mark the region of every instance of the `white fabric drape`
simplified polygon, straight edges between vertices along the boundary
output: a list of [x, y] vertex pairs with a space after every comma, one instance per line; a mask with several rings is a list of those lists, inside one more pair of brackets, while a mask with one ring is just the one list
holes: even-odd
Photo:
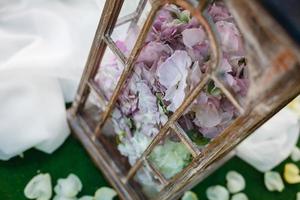
[[0, 158], [5, 160], [17, 155], [30, 148], [35, 147], [49, 154], [61, 145], [70, 132], [67, 125], [65, 107], [65, 103], [73, 99], [94, 35], [104, 1], [84, 0], [0, 0], [0, 7], [0, 120]]
[[[44, 152], [51, 153], [60, 146], [69, 134], [66, 118], [65, 103], [73, 99], [93, 38], [105, 0], [0, 0], [0, 159], [6, 160], [19, 154], [30, 148], [34, 147]], [[297, 118], [289, 111], [284, 111], [278, 115], [245, 142], [237, 148], [238, 155], [258, 169], [264, 171], [272, 168], [288, 156], [298, 137], [299, 129]], [[131, 1], [123, 11], [130, 10], [136, 4]]]

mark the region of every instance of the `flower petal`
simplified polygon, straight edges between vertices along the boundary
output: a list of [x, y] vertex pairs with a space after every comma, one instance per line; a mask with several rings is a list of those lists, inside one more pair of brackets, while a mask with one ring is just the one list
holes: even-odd
[[296, 165], [292, 163], [287, 163], [284, 168], [284, 178], [287, 183], [291, 184], [295, 184], [300, 183], [300, 177], [299, 173], [300, 171], [297, 165]]
[[222, 117], [219, 112], [217, 108], [212, 104], [211, 103], [207, 103], [207, 104], [200, 105], [196, 107], [195, 112], [196, 110], [196, 117], [194, 120], [194, 122], [197, 126], [202, 127], [206, 127], [208, 128], [216, 126], [221, 123]]
[[74, 197], [66, 197], [58, 195], [57, 195], [55, 196], [54, 196], [53, 200], [78, 200]]
[[226, 177], [227, 183], [227, 187], [230, 193], [236, 193], [241, 191], [244, 190], [246, 185], [244, 177], [242, 175], [235, 171], [231, 171], [227, 173]]
[[247, 198], [246, 194], [242, 193], [238, 193], [234, 195], [233, 195], [231, 199], [232, 200], [248, 200], [248, 196]]
[[142, 62], [146, 64], [150, 67], [153, 63], [158, 61], [163, 55], [168, 56], [172, 53], [172, 49], [167, 45], [157, 42], [153, 41], [155, 42], [149, 42], [142, 50], [138, 57], [138, 62]]
[[158, 67], [157, 72], [158, 77], [161, 84], [167, 88], [166, 94], [165, 96], [165, 100], [172, 102], [171, 103], [168, 108], [169, 110], [174, 112], [180, 105], [183, 101], [185, 97], [185, 90], [187, 83], [188, 69], [190, 66], [192, 61], [191, 60], [186, 51], [175, 51], [174, 54]]
[[157, 73], [159, 80], [161, 84], [168, 88], [173, 86], [177, 84], [180, 81], [185, 78], [186, 78], [188, 72], [188, 68], [191, 64], [191, 59], [188, 55], [186, 51], [177, 50], [168, 59], [159, 66], [158, 65]]
[[94, 200], [94, 197], [92, 196], [84, 196], [78, 199], [79, 200]]
[[241, 37], [239, 32], [237, 28], [233, 23], [225, 21], [218, 21], [216, 24], [216, 28], [219, 33], [221, 41], [223, 51], [225, 52], [232, 53], [238, 53], [240, 50], [241, 52]]
[[296, 162], [300, 161], [300, 150], [296, 145], [292, 151], [291, 155], [291, 159], [295, 162]]
[[69, 175], [67, 178], [63, 179], [58, 179], [57, 185], [54, 188], [55, 193], [60, 196], [71, 198], [76, 196], [82, 189], [82, 184], [80, 180], [77, 176], [73, 174], [69, 174]]
[[198, 200], [198, 199], [197, 195], [193, 192], [191, 191], [187, 191], [187, 193], [186, 191], [181, 199], [182, 200]]
[[284, 188], [284, 184], [282, 179], [279, 173], [277, 172], [271, 171], [264, 173], [264, 181], [266, 188], [270, 191], [277, 191], [282, 192]]
[[203, 42], [205, 38], [205, 33], [203, 29], [201, 28], [193, 28], [189, 29], [185, 29], [182, 33], [183, 41], [184, 45], [188, 47], [188, 48], [192, 48], [194, 46]]
[[224, 187], [220, 185], [215, 185], [217, 186], [212, 186], [207, 189], [206, 192], [207, 198], [210, 200], [229, 200], [229, 194], [228, 190]]
[[44, 200], [48, 200], [50, 199], [52, 195], [52, 191], [51, 178], [49, 174], [38, 174], [29, 181], [24, 190], [24, 194], [26, 198], [31, 199]]
[[297, 192], [296, 196], [296, 200], [300, 200], [300, 192]]
[[103, 187], [99, 189], [98, 189], [95, 194], [94, 199], [95, 200], [112, 200], [115, 196], [116, 198], [117, 194], [116, 191], [111, 188], [107, 187]]

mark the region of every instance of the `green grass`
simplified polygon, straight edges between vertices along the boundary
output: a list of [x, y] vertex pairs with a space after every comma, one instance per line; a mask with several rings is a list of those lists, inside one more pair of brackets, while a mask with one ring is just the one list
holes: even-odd
[[[23, 194], [23, 190], [28, 181], [39, 172], [51, 174], [53, 186], [55, 184], [58, 178], [66, 177], [69, 173], [73, 173], [79, 176], [83, 184], [83, 190], [79, 196], [84, 195], [93, 195], [97, 188], [108, 185], [101, 173], [93, 164], [85, 151], [81, 146], [78, 141], [71, 137], [56, 152], [50, 155], [34, 150], [30, 150], [24, 153], [24, 158], [19, 157], [12, 159], [9, 161], [0, 161], [0, 200], [24, 200], [26, 199]], [[286, 184], [286, 188], [282, 193], [274, 192], [268, 192], [265, 187], [263, 181], [263, 174], [259, 172], [238, 158], [235, 157], [219, 169], [209, 177], [193, 189], [198, 195], [200, 200], [206, 200], [205, 192], [207, 187], [217, 184], [225, 185], [225, 176], [228, 171], [235, 170], [239, 172], [245, 177], [247, 185], [245, 192], [248, 196], [250, 200], [292, 200], [296, 199], [296, 194], [300, 189], [300, 184], [292, 185]], [[289, 159], [275, 169], [282, 174], [284, 163], [291, 162]]]

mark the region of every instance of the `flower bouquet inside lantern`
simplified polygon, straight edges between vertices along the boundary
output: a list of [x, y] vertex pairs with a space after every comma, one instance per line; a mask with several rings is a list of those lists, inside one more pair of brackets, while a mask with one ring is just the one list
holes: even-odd
[[[133, 166], [159, 131], [172, 115], [181, 105], [187, 96], [203, 78], [208, 71], [211, 57], [210, 45], [206, 31], [196, 18], [192, 17], [190, 12], [172, 4], [167, 4], [157, 14], [141, 50], [136, 60], [131, 74], [126, 80], [125, 85], [122, 89], [112, 113], [100, 132], [107, 138], [106, 145], [114, 146], [120, 155], [120, 160], [127, 160], [129, 166]], [[237, 116], [239, 112], [226, 97], [222, 92], [217, 82], [211, 78], [194, 101], [178, 120], [178, 127], [187, 133], [189, 139], [199, 151], [225, 129]], [[206, 12], [215, 25], [222, 51], [220, 64], [217, 70], [219, 78], [239, 97], [244, 97], [247, 92], [248, 84], [247, 67], [241, 35], [231, 15], [222, 3], [216, 3], [209, 6]], [[166, 180], [171, 179], [185, 168], [193, 160], [194, 156], [174, 131], [170, 129], [166, 137], [162, 139], [149, 155], [148, 160], [135, 174], [134, 181], [141, 185], [144, 192], [149, 196], [155, 196]], [[107, 49], [94, 79], [94, 83], [104, 96], [105, 101], [101, 102], [95, 94], [91, 93], [82, 112], [88, 112], [96, 124], [100, 119], [102, 111], [113, 94], [119, 79], [124, 70], [124, 64]], [[128, 58], [141, 28], [136, 25], [131, 25], [125, 35], [118, 32], [112, 35], [117, 48]], [[153, 169], [158, 170], [162, 177], [151, 174]], [[124, 171], [128, 170], [124, 166]]]

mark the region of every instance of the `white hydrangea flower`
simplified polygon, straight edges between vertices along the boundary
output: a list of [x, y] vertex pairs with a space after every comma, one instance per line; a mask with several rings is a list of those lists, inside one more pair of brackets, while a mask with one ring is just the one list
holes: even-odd
[[56, 186], [54, 188], [55, 193], [60, 196], [65, 197], [76, 197], [76, 196], [82, 189], [82, 184], [80, 180], [77, 176], [73, 174], [69, 174], [69, 175], [67, 178], [63, 179], [59, 179]]
[[246, 183], [244, 177], [239, 173], [235, 171], [229, 171], [226, 176], [227, 183], [227, 187], [230, 193], [236, 193], [241, 191], [245, 189]]
[[220, 185], [215, 185], [217, 186], [212, 186], [207, 189], [206, 192], [207, 198], [210, 200], [229, 200], [229, 191], [224, 187]]
[[39, 174], [32, 178], [26, 186], [24, 190], [24, 194], [26, 198], [31, 199], [44, 200], [48, 200], [51, 198], [52, 194], [52, 189], [51, 178], [49, 174], [48, 173], [46, 174]]
[[54, 196], [53, 200], [77, 200], [77, 198], [75, 197], [66, 197], [58, 195]]
[[296, 162], [300, 161], [300, 150], [296, 145], [292, 151], [291, 155], [291, 159], [295, 162]]
[[191, 154], [184, 144], [180, 142], [174, 142], [169, 139], [167, 139], [164, 143], [164, 144], [156, 146], [150, 155], [149, 159], [166, 178], [168, 179], [183, 170], [183, 168], [189, 164], [191, 156]]
[[185, 192], [181, 200], [198, 200], [198, 199], [197, 195], [193, 192], [192, 191], [189, 191]]
[[264, 173], [264, 181], [266, 188], [270, 191], [277, 191], [282, 192], [284, 188], [284, 184], [282, 179], [279, 173], [277, 172], [271, 171]]
[[132, 138], [124, 140], [123, 143], [122, 143], [118, 145], [118, 149], [122, 155], [128, 157], [129, 161], [130, 164], [133, 165], [150, 143], [151, 142], [151, 138], [148, 136], [138, 132], [136, 132]]
[[248, 198], [246, 194], [242, 193], [236, 193], [238, 194], [234, 194], [231, 199], [232, 200], [248, 200]]
[[84, 196], [78, 199], [79, 200], [94, 200], [94, 197], [92, 196]]
[[95, 194], [94, 199], [95, 200], [112, 200], [115, 196], [116, 198], [117, 194], [116, 191], [111, 188], [107, 187], [103, 187], [99, 189], [98, 189]]

